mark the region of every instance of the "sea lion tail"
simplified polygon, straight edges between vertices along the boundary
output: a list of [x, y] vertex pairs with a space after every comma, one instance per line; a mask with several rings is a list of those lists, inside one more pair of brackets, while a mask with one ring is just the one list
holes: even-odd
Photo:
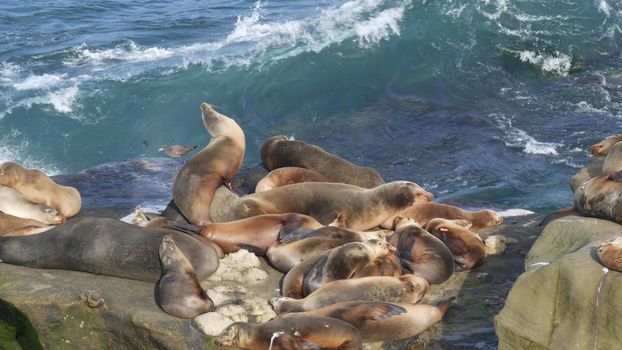
[[198, 225], [188, 224], [182, 223], [175, 221], [167, 221], [166, 224], [167, 227], [175, 230], [190, 234], [195, 234], [200, 235], [202, 231], [202, 227]]
[[457, 298], [453, 296], [447, 299], [435, 302], [433, 305], [439, 308], [442, 313], [444, 314], [447, 310], [448, 309], [451, 302]]

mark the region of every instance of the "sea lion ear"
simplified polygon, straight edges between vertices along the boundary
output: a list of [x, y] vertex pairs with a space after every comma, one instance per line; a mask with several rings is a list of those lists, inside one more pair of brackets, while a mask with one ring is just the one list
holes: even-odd
[[468, 220], [462, 219], [455, 219], [451, 221], [458, 225], [467, 229], [469, 229], [471, 226], [472, 228], [472, 222]]
[[616, 182], [618, 182], [622, 183], [622, 171], [617, 171], [619, 172], [614, 173], [609, 176], [609, 180]]

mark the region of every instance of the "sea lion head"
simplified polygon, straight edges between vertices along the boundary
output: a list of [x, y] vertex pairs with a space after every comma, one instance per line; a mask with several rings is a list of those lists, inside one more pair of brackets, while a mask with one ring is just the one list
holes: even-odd
[[372, 239], [361, 242], [371, 253], [374, 259], [392, 254], [395, 252], [395, 247], [394, 247], [385, 241], [380, 239]]
[[0, 165], [0, 185], [11, 186], [18, 182], [18, 178], [20, 171], [24, 169], [21, 165], [13, 162], [5, 162]]
[[239, 129], [239, 125], [232, 119], [214, 110], [212, 106], [206, 103], [201, 104], [202, 115], [202, 119], [205, 127], [213, 138], [222, 135], [230, 135], [233, 129]]
[[414, 219], [399, 215], [394, 218], [392, 226], [392, 229], [395, 231], [403, 227], [411, 225], [417, 226], [421, 225]]
[[475, 215], [482, 215], [489, 218], [487, 227], [488, 226], [497, 226], [503, 223], [503, 217], [496, 212], [495, 211], [486, 209], [487, 210], [482, 210], [475, 213]]
[[165, 235], [163, 238], [159, 248], [159, 255], [161, 264], [164, 269], [177, 266], [183, 263], [184, 256], [178, 248], [176, 244], [171, 235]]
[[66, 222], [66, 218], [60, 214], [57, 210], [49, 206], [42, 204], [38, 206], [41, 208], [41, 211], [46, 219], [45, 222], [53, 224], [62, 224]]
[[403, 209], [413, 205], [432, 201], [435, 196], [431, 193], [426, 191], [420, 186], [413, 182], [407, 181], [397, 181], [378, 186], [377, 189], [382, 191], [385, 202], [391, 207]]
[[219, 346], [242, 347], [246, 344], [248, 344], [250, 325], [244, 322], [235, 322], [223, 330], [219, 336], [215, 339], [215, 345]]
[[610, 147], [616, 143], [622, 141], [622, 134], [615, 134], [610, 136], [609, 136], [600, 142], [591, 146], [590, 147], [590, 153], [593, 155], [604, 155], [608, 154]]
[[420, 276], [415, 275], [411, 274], [405, 274], [401, 276], [400, 275], [399, 279], [403, 285], [406, 291], [410, 292], [414, 297], [417, 301], [410, 301], [413, 303], [420, 301], [424, 296], [428, 289], [430, 285], [426, 279]]

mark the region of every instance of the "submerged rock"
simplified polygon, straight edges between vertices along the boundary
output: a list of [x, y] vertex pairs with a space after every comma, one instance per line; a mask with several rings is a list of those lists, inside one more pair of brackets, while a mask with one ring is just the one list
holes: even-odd
[[598, 219], [570, 216], [551, 222], [544, 230], [527, 255], [525, 262], [525, 272], [518, 279], [511, 290], [504, 308], [495, 319], [496, 332], [499, 338], [499, 349], [618, 349], [622, 347], [622, 274], [605, 268], [601, 265], [597, 256], [597, 248], [604, 241], [619, 236], [622, 231], [622, 225]]

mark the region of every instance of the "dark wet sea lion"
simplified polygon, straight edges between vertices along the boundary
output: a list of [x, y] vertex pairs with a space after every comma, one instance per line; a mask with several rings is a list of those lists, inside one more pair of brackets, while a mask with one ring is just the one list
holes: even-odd
[[209, 245], [184, 233], [171, 230], [144, 228], [107, 218], [81, 217], [37, 235], [18, 237], [0, 237], [0, 260], [5, 263], [36, 268], [61, 269], [79, 271], [146, 281], [155, 282], [159, 280], [161, 272], [158, 256], [160, 244], [164, 235], [171, 235], [179, 248], [192, 264], [200, 280], [207, 278], [218, 268], [219, 260], [216, 251]]
[[473, 268], [484, 263], [487, 257], [486, 248], [479, 236], [472, 232], [462, 225], [454, 220], [449, 220], [439, 218], [430, 220], [426, 226], [426, 230], [430, 233], [434, 235], [446, 244], [454, 256], [458, 270], [469, 269]]
[[581, 215], [609, 220], [622, 224], [622, 171], [608, 175], [604, 175], [593, 178], [585, 182], [575, 192], [573, 198], [574, 207]]
[[317, 171], [296, 167], [284, 167], [282, 168], [278, 168], [273, 170], [257, 183], [255, 190], [255, 193], [264, 192], [276, 188], [296, 183], [309, 182], [329, 182], [326, 177], [316, 172]]
[[318, 182], [294, 184], [274, 189], [270, 191], [248, 195], [235, 200], [229, 210], [229, 221], [265, 214], [299, 213], [311, 216], [321, 223], [327, 225], [334, 221], [338, 214], [343, 213], [347, 218], [347, 228], [357, 230], [367, 230], [378, 226], [404, 209], [416, 203], [430, 201], [434, 196], [413, 182], [399, 181], [381, 185], [372, 189], [364, 189], [353, 185], [334, 183], [322, 183]]
[[32, 202], [25, 198], [22, 194], [10, 187], [6, 186], [0, 185], [0, 210], [6, 214], [21, 218], [35, 220], [50, 225], [60, 224], [65, 222], [65, 217], [58, 213], [56, 209], [47, 205]]
[[173, 198], [176, 204], [185, 217], [193, 224], [201, 225], [211, 222], [210, 207], [216, 191], [223, 183], [230, 183], [238, 171], [244, 158], [245, 148], [245, 139], [243, 131], [237, 123], [232, 119], [215, 111], [210, 105], [204, 102], [201, 106], [202, 112], [202, 117], [205, 127], [212, 137], [208, 145], [202, 150], [189, 159], [176, 176], [173, 186]]
[[9, 186], [17, 191], [28, 200], [32, 202], [47, 205], [55, 209], [61, 215], [66, 218], [74, 216], [80, 211], [81, 205], [81, 197], [79, 191], [72, 187], [58, 185], [44, 173], [37, 169], [28, 169], [16, 163], [10, 162], [6, 162], [0, 165], [0, 185]]
[[599, 246], [598, 252], [598, 256], [602, 264], [608, 268], [622, 273], [622, 237], [618, 237], [610, 241], [604, 242]]
[[454, 271], [455, 266], [454, 257], [449, 249], [442, 241], [426, 231], [417, 224], [403, 217], [397, 217], [395, 225], [396, 229], [393, 235], [389, 238], [389, 242], [395, 246], [405, 271], [421, 276], [427, 280], [430, 284], [437, 284], [445, 281], [450, 278]]
[[249, 323], [239, 322], [234, 323], [224, 329], [214, 343], [218, 346], [229, 346], [243, 349], [258, 350], [299, 350], [324, 349], [357, 350], [362, 349], [361, 337], [357, 329], [349, 323], [334, 318], [305, 316], [292, 316], [285, 319], [275, 319], [258, 325]]
[[399, 277], [387, 277], [383, 276], [373, 277], [366, 277], [329, 282], [303, 299], [296, 299], [285, 297], [277, 299], [272, 302], [274, 309], [277, 313], [307, 311], [316, 309], [341, 302], [358, 301], [366, 300], [369, 301], [382, 301], [402, 303], [410, 303], [414, 304], [420, 301], [429, 287], [429, 283], [424, 278], [410, 274], [406, 274]]
[[265, 142], [261, 150], [261, 157], [265, 166], [270, 170], [285, 167], [298, 167], [312, 170], [326, 177], [328, 182], [334, 182], [350, 184], [365, 188], [373, 188], [385, 183], [380, 175], [375, 169], [367, 167], [361, 167], [341, 158], [327, 152], [320, 147], [296, 140], [289, 140], [284, 134], [272, 137]]
[[471, 229], [476, 230], [487, 227], [499, 225], [503, 222], [503, 218], [493, 210], [468, 211], [460, 208], [443, 204], [432, 202], [422, 203], [410, 207], [400, 213], [399, 215], [411, 218], [417, 221], [423, 228], [431, 220], [435, 218], [440, 218], [452, 220], [455, 219], [463, 219], [471, 222]]
[[414, 337], [427, 329], [432, 325], [441, 320], [448, 307], [450, 299], [434, 305], [421, 304], [393, 303], [378, 301], [364, 301], [348, 302], [335, 304], [311, 311], [284, 314], [280, 317], [287, 319], [293, 316], [318, 316], [335, 318], [348, 322], [358, 329], [364, 341], [389, 341]]
[[162, 274], [155, 288], [155, 299], [158, 306], [167, 313], [177, 317], [186, 318], [193, 318], [201, 314], [215, 310], [214, 303], [200, 285], [199, 281], [191, 263], [180, 250], [171, 236], [167, 234], [163, 238], [159, 248], [159, 256], [162, 272]]
[[324, 284], [337, 280], [351, 278], [358, 271], [366, 267], [377, 259], [390, 254], [394, 251], [394, 248], [384, 241], [377, 239], [373, 239], [362, 242], [351, 242], [335, 248], [323, 254], [311, 258], [296, 266], [288, 272], [283, 281], [283, 295], [289, 297], [296, 298], [300, 298], [308, 295], [319, 288]]

